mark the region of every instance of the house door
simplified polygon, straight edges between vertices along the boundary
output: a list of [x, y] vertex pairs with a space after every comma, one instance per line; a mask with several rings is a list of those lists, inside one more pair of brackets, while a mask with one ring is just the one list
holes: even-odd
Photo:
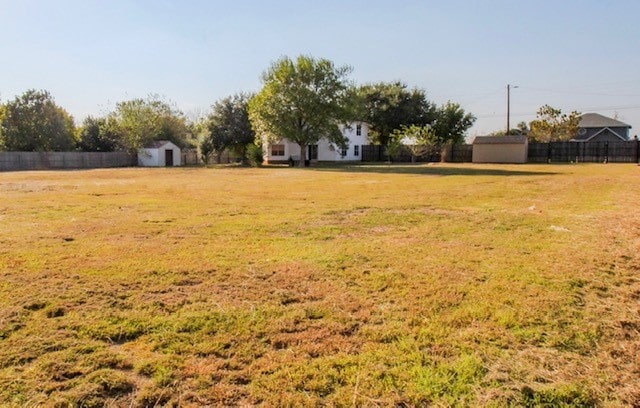
[[309, 145], [308, 148], [308, 154], [309, 160], [318, 160], [318, 145]]
[[165, 166], [168, 167], [172, 166], [174, 165], [173, 160], [173, 150], [167, 149], [169, 150], [165, 150]]

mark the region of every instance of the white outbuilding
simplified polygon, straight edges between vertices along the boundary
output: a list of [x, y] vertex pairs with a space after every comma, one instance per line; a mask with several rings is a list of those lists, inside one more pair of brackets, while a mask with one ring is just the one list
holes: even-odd
[[138, 165], [144, 167], [164, 167], [181, 166], [181, 149], [172, 142], [165, 140], [160, 141], [155, 141], [143, 148], [139, 149], [138, 154]]
[[490, 136], [476, 137], [473, 143], [472, 163], [526, 163], [528, 158], [528, 141], [527, 136], [519, 135], [510, 135], [508, 136]]

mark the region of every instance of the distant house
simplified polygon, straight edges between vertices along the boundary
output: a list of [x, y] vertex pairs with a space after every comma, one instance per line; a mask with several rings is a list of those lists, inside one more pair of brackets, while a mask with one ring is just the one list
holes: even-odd
[[474, 139], [473, 143], [472, 162], [475, 163], [526, 163], [528, 158], [528, 140], [527, 136], [521, 135], [512, 135], [510, 136], [479, 136]]
[[629, 140], [629, 132], [631, 126], [615, 119], [611, 118], [595, 113], [587, 113], [582, 115], [580, 120], [578, 134], [572, 141], [582, 142], [591, 141], [595, 142], [616, 141], [624, 141]]
[[[315, 145], [309, 145], [304, 155], [303, 159], [313, 162], [347, 162], [360, 161], [362, 153], [362, 146], [368, 144], [368, 127], [366, 123], [362, 122], [354, 122], [347, 126], [341, 128], [344, 136], [349, 140], [347, 146], [343, 148], [334, 144], [323, 138]], [[290, 159], [297, 161], [301, 159], [300, 145], [284, 138], [276, 143], [263, 143], [263, 157], [266, 163], [271, 164], [281, 164], [288, 163]]]
[[181, 150], [178, 146], [171, 142], [166, 140], [155, 141], [146, 146], [138, 150], [138, 165], [145, 167], [164, 167], [181, 166]]

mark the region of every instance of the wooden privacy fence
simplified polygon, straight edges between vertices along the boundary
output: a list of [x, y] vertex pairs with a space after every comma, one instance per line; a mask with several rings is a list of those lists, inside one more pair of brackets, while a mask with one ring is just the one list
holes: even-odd
[[64, 169], [110, 168], [113, 167], [128, 167], [137, 165], [137, 155], [127, 152], [13, 152], [0, 152], [0, 171], [33, 170]]
[[528, 162], [535, 163], [587, 162], [592, 162], [611, 163], [615, 162], [622, 163], [638, 163], [640, 160], [640, 142], [636, 140], [630, 141], [608, 142], [560, 142], [538, 143], [529, 143], [528, 154]]
[[184, 166], [195, 166], [201, 164], [199, 158], [197, 149], [182, 149], [181, 152], [181, 164]]

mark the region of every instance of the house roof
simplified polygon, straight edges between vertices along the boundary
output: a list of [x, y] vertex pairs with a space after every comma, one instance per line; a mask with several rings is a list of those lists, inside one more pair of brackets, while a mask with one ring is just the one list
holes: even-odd
[[523, 135], [511, 135], [507, 136], [478, 136], [474, 139], [473, 144], [523, 144], [527, 142], [527, 136]]
[[597, 113], [586, 113], [581, 116], [579, 126], [581, 128], [585, 128], [624, 127], [631, 128], [631, 126], [618, 120], [601, 115]]

